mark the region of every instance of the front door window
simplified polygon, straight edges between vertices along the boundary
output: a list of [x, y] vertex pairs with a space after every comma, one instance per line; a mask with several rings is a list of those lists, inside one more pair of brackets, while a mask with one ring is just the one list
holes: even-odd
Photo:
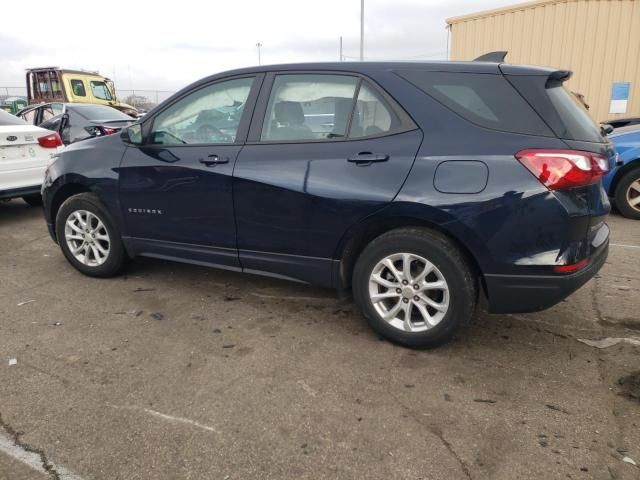
[[254, 81], [254, 77], [230, 80], [206, 86], [180, 100], [158, 115], [154, 122], [151, 134], [151, 143], [163, 145], [206, 144], [231, 144], [235, 142], [237, 133], [244, 108]]

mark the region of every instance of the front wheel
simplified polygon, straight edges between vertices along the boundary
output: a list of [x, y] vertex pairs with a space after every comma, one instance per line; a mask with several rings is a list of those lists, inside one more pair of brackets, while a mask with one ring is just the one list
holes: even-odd
[[96, 195], [91, 193], [82, 193], [69, 198], [61, 205], [56, 218], [56, 234], [61, 250], [69, 262], [80, 272], [90, 276], [99, 277], [108, 277], [113, 276], [120, 272], [126, 263], [126, 255], [122, 241], [117, 229], [109, 214]]
[[353, 276], [354, 297], [370, 326], [384, 337], [396, 343], [413, 348], [425, 348], [437, 346], [446, 342], [471, 319], [475, 312], [476, 300], [476, 280], [463, 254], [447, 237], [426, 228], [403, 228], [388, 232], [372, 241], [365, 249], [357, 260]]
[[640, 168], [635, 168], [624, 175], [618, 183], [615, 193], [615, 200], [617, 208], [622, 215], [628, 218], [640, 220]]

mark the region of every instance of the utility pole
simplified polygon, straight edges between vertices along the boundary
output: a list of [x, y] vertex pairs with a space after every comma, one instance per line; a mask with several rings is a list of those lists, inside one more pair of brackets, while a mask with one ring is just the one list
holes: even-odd
[[360, 24], [360, 61], [364, 61], [364, 0], [361, 0]]
[[258, 50], [258, 65], [261, 65], [261, 50], [262, 44], [263, 43], [259, 42], [255, 44]]
[[339, 49], [339, 59], [341, 63], [343, 60], [343, 38], [344, 37], [340, 36]]

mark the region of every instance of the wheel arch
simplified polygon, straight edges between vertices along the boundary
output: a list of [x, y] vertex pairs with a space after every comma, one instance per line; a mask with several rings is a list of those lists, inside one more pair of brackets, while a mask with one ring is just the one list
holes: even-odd
[[447, 237], [463, 254], [478, 279], [483, 291], [487, 296], [487, 291], [483, 274], [483, 269], [477, 256], [473, 254], [471, 245], [461, 240], [459, 235], [452, 229], [453, 223], [449, 222], [442, 223], [421, 215], [413, 215], [408, 213], [400, 214], [388, 214], [387, 212], [369, 217], [353, 228], [344, 236], [337, 249], [334, 258], [338, 259], [338, 270], [335, 275], [335, 282], [341, 290], [351, 287], [351, 278], [355, 264], [362, 251], [372, 240], [389, 231], [405, 227], [421, 227], [433, 230]]
[[84, 183], [77, 181], [71, 181], [73, 182], [66, 183], [60, 186], [55, 192], [50, 201], [50, 214], [51, 222], [55, 225], [58, 212], [61, 206], [68, 198], [81, 193], [91, 193], [94, 191]]

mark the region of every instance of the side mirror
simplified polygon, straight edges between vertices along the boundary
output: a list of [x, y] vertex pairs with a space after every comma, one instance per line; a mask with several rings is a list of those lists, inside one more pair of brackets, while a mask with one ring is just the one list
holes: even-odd
[[614, 129], [612, 125], [604, 123], [602, 125], [601, 123], [601, 128], [604, 135], [607, 135], [613, 132]]
[[142, 126], [139, 124], [133, 124], [128, 127], [123, 129], [121, 134], [121, 138], [127, 143], [138, 145], [142, 145]]

